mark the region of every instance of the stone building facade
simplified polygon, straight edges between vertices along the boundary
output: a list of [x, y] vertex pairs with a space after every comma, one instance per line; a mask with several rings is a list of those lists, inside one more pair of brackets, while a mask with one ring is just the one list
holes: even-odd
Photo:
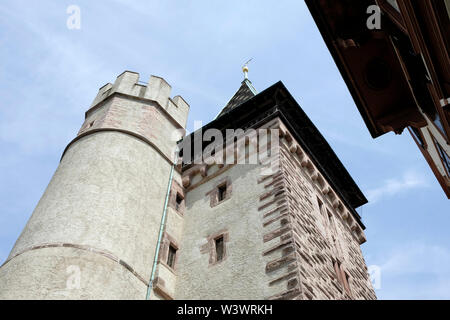
[[[137, 73], [125, 71], [115, 82], [100, 89], [77, 136], [64, 151], [60, 165], [8, 258], [0, 269], [0, 299], [376, 299], [360, 247], [366, 241], [363, 224], [355, 208], [368, 202], [330, 147], [280, 81], [259, 94], [247, 79], [215, 120], [186, 137], [184, 133], [190, 106], [179, 96], [170, 99], [171, 87], [164, 79], [152, 76], [147, 84], [142, 84]], [[234, 130], [234, 134], [223, 141], [206, 139], [203, 133], [211, 129], [217, 134]], [[270, 132], [270, 139], [252, 139], [249, 133]], [[203, 156], [212, 145], [214, 150], [206, 160]]]

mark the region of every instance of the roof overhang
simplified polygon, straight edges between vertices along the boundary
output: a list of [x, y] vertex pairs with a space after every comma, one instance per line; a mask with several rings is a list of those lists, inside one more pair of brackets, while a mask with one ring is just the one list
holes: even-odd
[[[426, 71], [420, 56], [412, 54], [409, 41], [400, 27], [383, 12], [381, 16], [383, 28], [370, 30], [366, 24], [371, 14], [367, 13], [370, 6], [379, 3], [374, 0], [305, 0], [307, 5], [344, 80], [371, 135], [375, 138], [388, 132], [393, 131], [399, 135], [407, 126], [424, 127], [426, 122], [418, 108], [418, 104], [426, 105], [429, 100], [425, 87]], [[404, 65], [408, 63], [408, 73]]]

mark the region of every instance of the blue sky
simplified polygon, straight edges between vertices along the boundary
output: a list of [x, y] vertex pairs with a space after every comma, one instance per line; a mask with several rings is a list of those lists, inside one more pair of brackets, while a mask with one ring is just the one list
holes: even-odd
[[[260, 92], [280, 79], [323, 134], [371, 202], [358, 210], [367, 228], [366, 233], [368, 240], [362, 247], [368, 265], [378, 265], [381, 269], [381, 288], [376, 290], [379, 299], [450, 299], [450, 219], [448, 201], [424, 159], [408, 134], [399, 136], [389, 133], [376, 140], [371, 138], [343, 81], [303, 1], [145, 1], [131, 0], [11, 1], [3, 0], [0, 5], [0, 263], [4, 261], [53, 175], [65, 146], [76, 134], [84, 119], [84, 114], [101, 86], [113, 81], [124, 69], [139, 72], [143, 81], [147, 81], [151, 74], [162, 76], [173, 86], [172, 95], [183, 95], [191, 107], [188, 129], [192, 129], [194, 120], [211, 121], [238, 88], [243, 77], [240, 66], [251, 57], [249, 78]], [[68, 5], [79, 5], [81, 12], [81, 30], [71, 30], [66, 27]]]

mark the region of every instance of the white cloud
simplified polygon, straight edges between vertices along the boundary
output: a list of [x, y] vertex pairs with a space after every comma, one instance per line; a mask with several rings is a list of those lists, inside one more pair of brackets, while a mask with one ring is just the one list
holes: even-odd
[[366, 193], [369, 203], [374, 203], [385, 197], [391, 197], [396, 195], [407, 191], [411, 189], [428, 187], [428, 183], [425, 177], [417, 172], [412, 170], [411, 170], [404, 173], [402, 177], [398, 178], [393, 178], [385, 180], [382, 186], [373, 189], [369, 189]]

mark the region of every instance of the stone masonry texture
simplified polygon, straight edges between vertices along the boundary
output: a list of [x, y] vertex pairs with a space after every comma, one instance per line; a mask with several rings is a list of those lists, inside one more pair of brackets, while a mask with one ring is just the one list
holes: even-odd
[[[176, 143], [184, 134], [189, 106], [180, 96], [170, 98], [171, 87], [164, 79], [152, 76], [147, 84], [142, 84], [137, 73], [126, 71], [120, 75], [114, 83], [103, 86], [86, 114], [85, 120], [77, 136], [67, 147], [51, 181], [5, 263], [0, 268], [0, 299], [145, 299], [151, 283], [150, 299], [376, 299], [360, 247], [366, 240], [363, 231], [340, 198], [278, 117], [261, 126], [280, 130], [280, 144], [270, 157], [255, 164], [195, 164], [186, 168], [176, 165], [167, 205], [166, 218], [153, 283], [150, 281]], [[219, 238], [223, 240], [222, 261], [217, 259], [216, 242]], [[170, 247], [176, 251], [171, 267], [168, 262]], [[218, 188], [225, 186], [226, 191], [220, 200]]]

